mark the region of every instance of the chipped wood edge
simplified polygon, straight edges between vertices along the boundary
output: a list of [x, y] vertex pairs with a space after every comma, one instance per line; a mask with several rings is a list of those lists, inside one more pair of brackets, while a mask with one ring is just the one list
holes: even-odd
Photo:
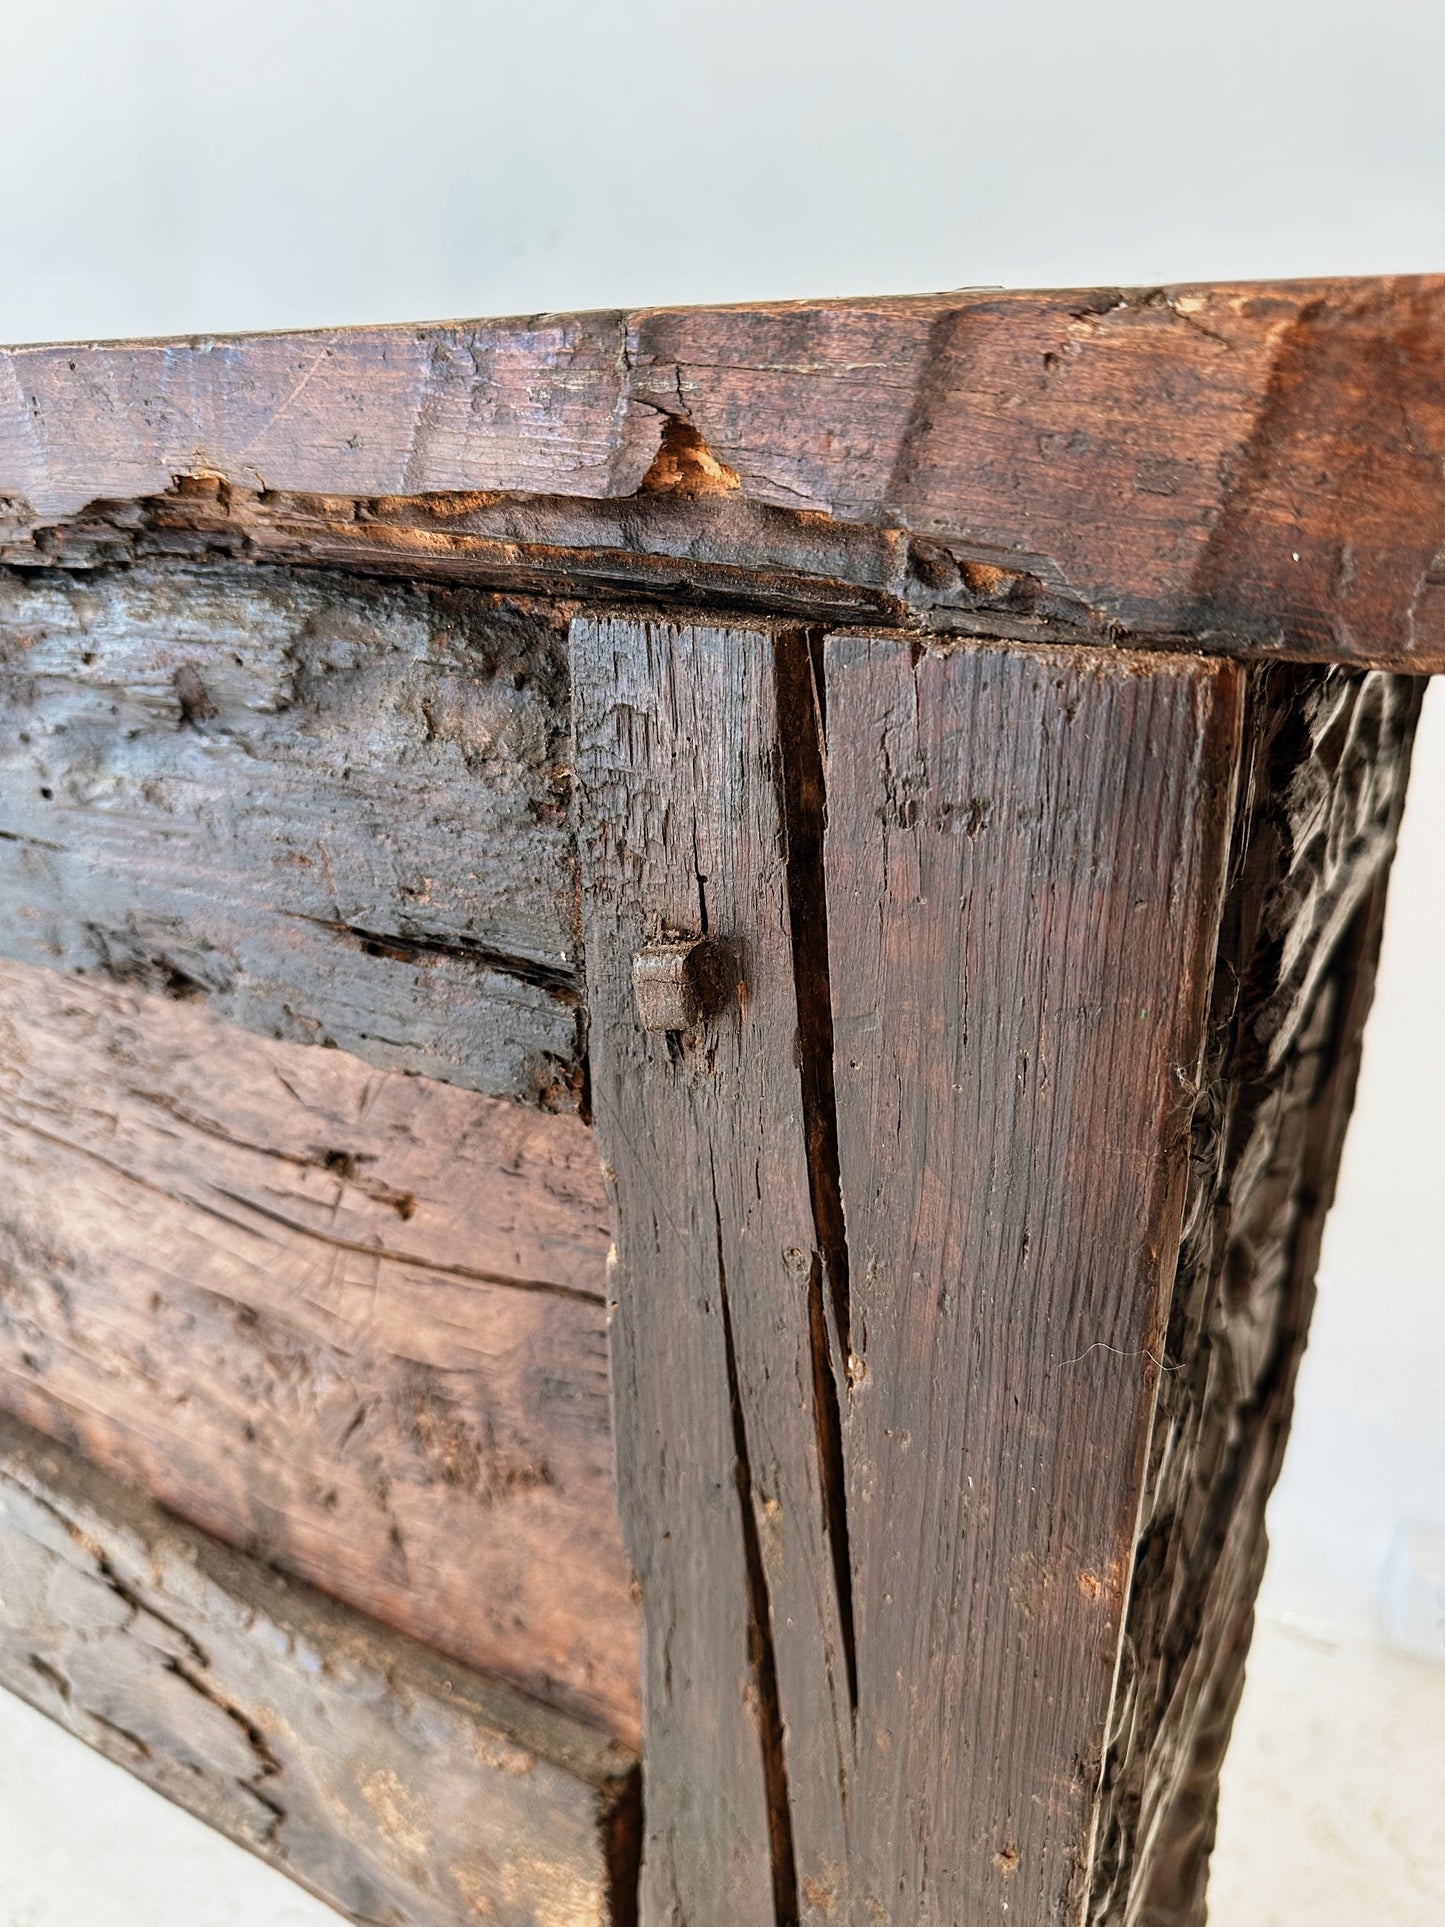
[[[186, 483], [219, 484], [260, 498], [307, 497], [316, 560], [371, 549], [372, 562], [517, 585], [636, 577], [644, 595], [691, 589], [801, 616], [815, 567], [773, 567], [777, 549], [865, 542], [840, 579], [893, 574], [903, 603], [863, 614], [995, 634], [1206, 647], [1222, 653], [1434, 672], [1445, 668], [1445, 500], [1438, 473], [1445, 442], [1445, 276], [1394, 277], [1119, 290], [977, 291], [907, 298], [661, 309], [259, 336], [0, 349], [0, 521], [15, 532], [6, 559], [56, 565], [54, 534], [94, 504], [108, 505], [110, 537], [124, 547], [147, 501]], [[763, 520], [700, 545], [632, 540], [634, 518], [688, 506], [744, 506]], [[626, 501], [625, 526], [590, 548], [575, 511]], [[399, 499], [412, 504], [416, 528], [383, 527]], [[659, 566], [617, 568], [619, 547]], [[837, 599], [819, 618], [848, 620]]]

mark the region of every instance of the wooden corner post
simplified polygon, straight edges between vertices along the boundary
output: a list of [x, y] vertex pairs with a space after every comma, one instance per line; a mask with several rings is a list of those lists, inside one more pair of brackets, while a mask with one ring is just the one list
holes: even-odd
[[[1220, 1734], [1232, 1713], [1272, 1479], [1354, 1065], [1417, 693], [1407, 679], [1141, 653], [627, 617], [573, 626], [574, 715], [595, 1123], [617, 1210], [614, 1390], [624, 1525], [644, 1603], [645, 1927], [813, 1922], [898, 1927], [1199, 1920]], [[690, 939], [723, 963], [723, 994], [687, 1028], [650, 1029], [634, 995], [634, 957]]]

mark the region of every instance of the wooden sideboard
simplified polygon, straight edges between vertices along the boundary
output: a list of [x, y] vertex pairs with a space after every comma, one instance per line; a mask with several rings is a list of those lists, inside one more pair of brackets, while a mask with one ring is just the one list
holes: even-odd
[[362, 1922], [395, 1927], [1198, 1927], [1225, 1748], [1366, 1014], [1423, 677], [1445, 667], [1445, 278], [783, 304], [11, 351], [0, 369], [0, 1682]]

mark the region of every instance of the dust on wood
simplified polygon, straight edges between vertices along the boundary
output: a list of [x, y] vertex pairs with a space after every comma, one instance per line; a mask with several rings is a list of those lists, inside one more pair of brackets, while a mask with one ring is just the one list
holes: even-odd
[[555, 619], [499, 598], [275, 570], [153, 565], [95, 575], [0, 578], [0, 955], [198, 999], [262, 1034], [341, 1047], [374, 1062], [560, 1108], [575, 1106], [580, 1078], [575, 886], [567, 821], [565, 634]]

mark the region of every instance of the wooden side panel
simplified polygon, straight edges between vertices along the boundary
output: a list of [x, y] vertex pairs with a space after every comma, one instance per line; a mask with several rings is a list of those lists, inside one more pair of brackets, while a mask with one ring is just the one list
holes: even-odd
[[636, 1611], [617, 1521], [609, 1415], [604, 1262], [612, 1232], [594, 1142], [582, 1122], [367, 1066], [346, 1053], [263, 1039], [224, 1023], [207, 1006], [13, 964], [0, 969], [0, 1405], [68, 1443], [197, 1524], [445, 1651], [632, 1737], [637, 1732]]
[[1217, 965], [1203, 1085], [1194, 1123], [1185, 1225], [1138, 1542], [1087, 1914], [1092, 1927], [1204, 1927], [1207, 1859], [1213, 1844], [1219, 1772], [1240, 1694], [1265, 1550], [1264, 1509], [1279, 1469], [1314, 1298], [1314, 1272], [1353, 1095], [1422, 684], [1407, 678], [1277, 667], [1251, 676], [1249, 781], [1243, 798]]
[[10, 1419], [0, 1417], [0, 1681], [155, 1788], [370, 1927], [457, 1927], [480, 1920], [502, 1927], [625, 1927], [633, 1919], [637, 1783], [626, 1750], [378, 1627], [213, 1542]]
[[579, 1082], [574, 879], [566, 828], [565, 637], [557, 619], [489, 595], [373, 585], [350, 577], [216, 564], [176, 568], [157, 562], [80, 578], [0, 576], [0, 955], [198, 998], [262, 1034], [342, 1047], [374, 1063], [564, 1108]]
[[[781, 705], [806, 677], [807, 640], [797, 632], [621, 620], [578, 621], [573, 632], [575, 759], [591, 1026], [592, 1101], [619, 1219], [613, 1369], [623, 1523], [644, 1599], [645, 1837], [641, 1917], [648, 1923], [717, 1927], [826, 1914], [836, 1905], [846, 1846], [844, 1803], [852, 1724], [846, 1558], [835, 1542], [834, 1395], [825, 1305], [827, 1248], [812, 1191], [793, 914], [794, 790], [782, 749]], [[647, 1032], [633, 1003], [632, 960], [641, 945], [666, 936], [707, 937], [726, 972], [723, 1006], [696, 1031]]]
[[853, 1921], [920, 1927], [1005, 1917], [1024, 1927], [1065, 1927], [1080, 1911], [1177, 1246], [1240, 743], [1242, 672], [1204, 659], [971, 646], [922, 654], [906, 639], [831, 636], [826, 649], [829, 808], [826, 853], [839, 1155], [851, 1282], [844, 1438], [858, 1661], [857, 1766], [850, 1802]]

